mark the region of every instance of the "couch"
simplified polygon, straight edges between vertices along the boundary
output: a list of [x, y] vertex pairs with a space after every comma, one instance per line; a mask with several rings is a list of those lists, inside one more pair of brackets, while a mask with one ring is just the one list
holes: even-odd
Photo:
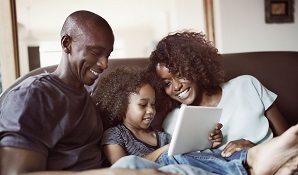
[[[239, 53], [223, 54], [223, 63], [225, 71], [225, 77], [226, 81], [239, 75], [248, 74], [252, 75], [259, 79], [262, 84], [270, 90], [274, 92], [278, 95], [276, 102], [278, 108], [283, 115], [290, 126], [294, 125], [298, 123], [298, 56], [298, 52], [282, 51], [275, 51], [273, 52], [253, 52]], [[148, 58], [125, 58], [121, 59], [110, 59], [108, 65], [110, 67], [101, 74], [99, 78], [103, 77], [116, 68], [122, 66], [131, 66], [146, 67]], [[45, 67], [36, 69], [19, 78], [8, 88], [0, 95], [0, 106], [5, 96], [10, 89], [22, 81], [26, 77], [44, 72], [51, 72], [56, 69], [57, 65]], [[161, 130], [161, 123], [165, 116], [156, 116], [151, 126]], [[86, 86], [87, 90], [92, 94], [92, 90], [94, 89], [94, 85], [92, 86]]]

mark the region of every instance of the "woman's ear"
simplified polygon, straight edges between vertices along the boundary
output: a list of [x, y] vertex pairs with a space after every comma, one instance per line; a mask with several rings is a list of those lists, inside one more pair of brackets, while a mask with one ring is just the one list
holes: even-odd
[[68, 35], [64, 35], [61, 39], [61, 44], [62, 48], [65, 53], [70, 53], [71, 49], [71, 37]]

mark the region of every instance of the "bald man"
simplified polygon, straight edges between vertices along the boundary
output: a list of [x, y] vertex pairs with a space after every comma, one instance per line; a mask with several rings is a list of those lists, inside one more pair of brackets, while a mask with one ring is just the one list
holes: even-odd
[[[102, 155], [99, 145], [103, 130], [101, 119], [96, 111], [95, 105], [83, 85], [92, 85], [98, 77], [108, 66], [108, 57], [113, 50], [114, 40], [114, 35], [110, 26], [106, 20], [94, 13], [87, 11], [76, 11], [68, 16], [61, 30], [61, 38], [62, 54], [61, 61], [56, 70], [52, 73], [46, 73], [31, 77], [25, 80], [10, 91], [5, 99], [1, 108], [0, 139], [0, 175], [19, 174], [33, 172], [37, 172], [37, 174], [53, 174], [53, 171], [61, 170], [78, 171], [97, 169], [102, 168]], [[90, 174], [94, 173], [99, 174], [115, 173], [118, 174], [170, 174], [151, 169], [151, 170], [107, 169], [100, 169], [102, 170], [87, 172]], [[71, 172], [57, 172], [58, 175]]]

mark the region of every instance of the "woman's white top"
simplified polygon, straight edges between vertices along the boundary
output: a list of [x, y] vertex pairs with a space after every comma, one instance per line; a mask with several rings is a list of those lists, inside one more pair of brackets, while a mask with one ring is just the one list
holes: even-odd
[[[223, 149], [229, 142], [234, 140], [245, 139], [257, 144], [267, 141], [273, 138], [273, 133], [269, 126], [269, 122], [264, 114], [267, 109], [271, 106], [277, 97], [277, 95], [265, 88], [255, 77], [248, 75], [242, 75], [231, 80], [221, 85], [222, 91], [222, 97], [217, 107], [223, 108], [222, 115], [220, 121], [223, 125], [222, 131], [224, 138], [222, 144], [218, 149]], [[176, 108], [167, 115], [163, 123], [163, 127], [165, 131], [172, 135], [174, 130], [175, 125], [179, 112], [179, 108]]]

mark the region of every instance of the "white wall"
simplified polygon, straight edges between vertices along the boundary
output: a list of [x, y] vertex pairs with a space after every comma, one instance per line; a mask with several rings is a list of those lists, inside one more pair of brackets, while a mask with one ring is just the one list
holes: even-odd
[[[22, 23], [26, 23], [24, 26], [28, 28], [27, 35], [28, 41], [22, 41], [22, 43], [27, 43], [31, 46], [39, 45], [42, 42], [56, 42], [60, 46], [59, 37], [59, 32], [62, 24], [67, 15], [73, 11], [80, 9], [88, 9], [100, 14], [108, 20], [114, 30], [116, 38], [121, 43], [116, 43], [116, 47], [114, 52], [110, 57], [147, 57], [158, 41], [169, 33], [184, 29], [191, 29], [206, 32], [203, 5], [203, 0], [166, 0], [162, 1], [156, 0], [141, 1], [135, 0], [130, 0], [128, 4], [123, 1], [120, 2], [116, 0], [112, 1], [97, 0], [93, 1], [101, 5], [95, 5], [85, 2], [79, 6], [83, 1], [77, 0], [73, 0], [73, 5], [66, 8], [62, 4], [69, 1], [63, 0], [48, 0], [41, 3], [40, 0], [17, 0], [18, 13], [18, 17]], [[298, 51], [298, 37], [297, 33], [298, 29], [298, 23], [270, 24], [265, 23], [265, 0], [214, 0], [216, 46], [221, 53], [257, 51], [287, 50]], [[29, 67], [27, 62], [22, 59], [28, 59], [26, 55], [21, 55], [21, 74], [26, 73]], [[131, 21], [137, 21], [143, 23], [137, 26], [123, 27], [131, 22]], [[136, 17], [147, 14], [146, 21]], [[295, 11], [295, 20], [298, 21], [298, 13]], [[298, 9], [298, 3], [295, 3], [295, 9]], [[126, 50], [118, 50], [119, 46]], [[49, 11], [50, 8], [51, 13], [40, 13]], [[37, 6], [31, 6], [27, 4], [33, 4]], [[44, 5], [47, 2], [51, 4]], [[22, 53], [26, 52], [25, 48]]]
[[1, 60], [0, 69], [1, 73], [0, 74], [0, 89], [6, 89], [17, 77], [16, 71], [15, 53], [14, 51], [13, 34], [12, 19], [11, 15], [11, 11], [10, 0], [0, 0], [0, 8], [1, 6], [0, 15], [0, 39], [1, 37], [0, 46], [0, 62]]
[[293, 23], [269, 24], [265, 23], [265, 0], [214, 0], [215, 8], [215, 15], [216, 21], [215, 26], [217, 47], [221, 53], [245, 52], [254, 51], [298, 51], [298, 12], [297, 14], [298, 6], [298, 1], [294, 0], [295, 4], [294, 18], [295, 22]]
[[[116, 40], [114, 51], [111, 55], [111, 58], [133, 57], [148, 57], [156, 44], [161, 38], [165, 37], [168, 33], [184, 29], [192, 29], [198, 31], [205, 31], [205, 24], [203, 6], [203, 0], [141, 0], [124, 0], [126, 1], [111, 0], [107, 1], [103, 0], [91, 0], [87, 1], [73, 0], [70, 7], [68, 1], [64, 0], [48, 0], [44, 1], [36, 0], [16, 0], [17, 4], [17, 13], [18, 21], [24, 28], [20, 38], [20, 47], [24, 54], [20, 54], [21, 75], [27, 73], [29, 63], [21, 60], [28, 59], [25, 52], [27, 48], [24, 42], [31, 46], [42, 46], [42, 50], [41, 57], [45, 58], [40, 62], [45, 64], [46, 60], [50, 60], [48, 65], [52, 64], [53, 53], [62, 52], [58, 49], [47, 51], [46, 48], [57, 48], [51, 46], [56, 43], [60, 48], [60, 41], [59, 33], [62, 25], [65, 19], [71, 12], [82, 9], [86, 9], [102, 15], [110, 24], [114, 32]], [[47, 42], [50, 46], [46, 46]]]
[[203, 6], [203, 0], [176, 0], [175, 7], [174, 5], [175, 10], [173, 10], [173, 15], [175, 20], [172, 24], [171, 32], [184, 29], [191, 29], [200, 32], [204, 32], [206, 31], [205, 22], [205, 18]]

